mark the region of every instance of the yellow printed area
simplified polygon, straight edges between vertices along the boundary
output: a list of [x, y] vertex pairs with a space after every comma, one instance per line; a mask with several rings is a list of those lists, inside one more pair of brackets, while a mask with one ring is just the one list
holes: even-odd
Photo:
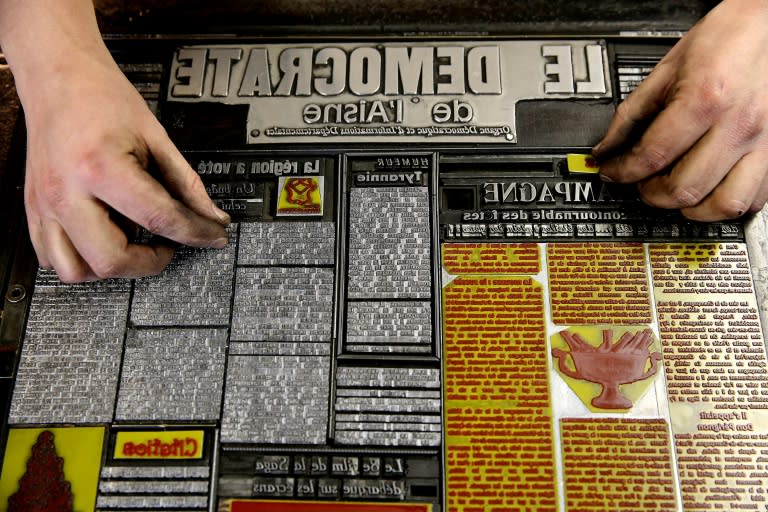
[[686, 268], [691, 270], [700, 269], [703, 263], [705, 267], [713, 268], [711, 264], [719, 261], [719, 255], [722, 244], [699, 244], [694, 243], [690, 244], [675, 244], [674, 249], [676, 253], [675, 263], [680, 264], [675, 268]]
[[72, 493], [74, 498], [73, 507], [75, 511], [92, 511], [95, 503], [104, 438], [104, 427], [63, 427], [61, 428], [12, 428], [9, 433], [0, 481], [0, 511], [6, 511], [9, 497], [18, 491], [20, 481], [26, 470], [26, 466], [33, 446], [42, 432], [47, 431], [53, 433], [56, 452], [64, 461], [63, 469], [65, 478], [71, 485]]
[[[758, 302], [755, 293], [746, 243], [729, 242], [713, 244], [651, 244], [649, 248], [661, 341], [664, 354], [666, 383], [678, 465], [683, 510], [700, 510], [715, 497], [723, 510], [765, 510], [768, 445], [768, 368]], [[712, 489], [723, 490], [713, 494]]]
[[444, 349], [447, 499], [446, 510], [461, 512], [504, 510], [533, 510], [544, 512], [557, 510], [557, 489], [552, 441], [553, 437], [549, 396], [543, 289], [533, 278], [524, 275], [459, 276], [443, 289]]
[[594, 157], [590, 155], [580, 154], [568, 154], [567, 157], [568, 172], [574, 174], [595, 174], [599, 173], [600, 168]]
[[[646, 326], [613, 325], [611, 326], [575, 326], [555, 334], [550, 338], [553, 351], [553, 364], [558, 374], [590, 410], [594, 412], [613, 410], [617, 412], [629, 410], [632, 406], [605, 408], [597, 406], [592, 402], [604, 393], [603, 384], [596, 382], [600, 379], [618, 382], [619, 394], [634, 405], [651, 387], [657, 375], [663, 371], [661, 361], [661, 350], [659, 342]], [[609, 341], [608, 346], [604, 345], [606, 337]], [[644, 333], [649, 333], [650, 338], [645, 338]], [[594, 367], [581, 367], [590, 364]], [[576, 358], [571, 354], [576, 351]], [[657, 358], [654, 363], [652, 356]], [[577, 378], [573, 374], [582, 376]], [[560, 354], [559, 358], [554, 355]]]
[[314, 176], [310, 177], [280, 177], [279, 182], [279, 194], [277, 208], [277, 215], [322, 215], [323, 211], [324, 182], [322, 176]]
[[492, 244], [474, 243], [456, 244], [444, 244], [442, 250], [443, 265], [447, 272], [455, 275], [472, 274], [497, 274], [502, 273], [537, 274], [540, 270], [540, 254], [538, 244], [533, 243], [519, 244]]
[[563, 419], [561, 423], [566, 509], [587, 512], [596, 512], [630, 510], [638, 511], [655, 510], [671, 511], [677, 509], [674, 477], [672, 467], [671, 448], [667, 425], [663, 420], [619, 419]]
[[123, 431], [117, 433], [114, 454], [114, 459], [160, 459], [164, 460], [181, 459], [200, 459], [203, 454], [204, 431]]
[[610, 243], [571, 243], [549, 244], [547, 248], [547, 264], [549, 273], [552, 313], [553, 321], [559, 325], [610, 324], [650, 324], [652, 315], [644, 245], [637, 243]]

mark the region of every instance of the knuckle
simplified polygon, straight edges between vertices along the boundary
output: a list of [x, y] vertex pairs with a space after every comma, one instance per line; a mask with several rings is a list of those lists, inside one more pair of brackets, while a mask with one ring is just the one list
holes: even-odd
[[727, 109], [732, 99], [727, 81], [724, 77], [728, 75], [718, 71], [713, 70], [707, 73], [696, 73], [696, 81], [683, 82], [679, 90], [679, 98], [684, 101], [686, 110], [693, 113], [701, 122], [711, 122]]
[[191, 172], [186, 174], [188, 175], [187, 182], [185, 188], [191, 194], [194, 196], [208, 195], [203, 182], [200, 176], [197, 173]]
[[85, 150], [81, 153], [75, 168], [78, 181], [85, 187], [89, 189], [97, 186], [103, 182], [106, 172], [109, 168], [104, 155], [100, 148], [97, 147]]
[[739, 145], [753, 141], [759, 138], [765, 132], [766, 119], [768, 119], [768, 115], [765, 108], [757, 105], [750, 105], [739, 110], [736, 116], [735, 122], [730, 132], [733, 136], [734, 140], [734, 145]]
[[56, 272], [60, 281], [66, 284], [72, 284], [84, 282], [90, 279], [92, 275], [85, 269], [79, 266], [64, 266], [62, 267], [57, 267]]
[[621, 121], [625, 123], [629, 122], [633, 122], [631, 115], [632, 110], [633, 106], [633, 97], [630, 95], [616, 107], [615, 114]]
[[154, 234], [164, 235], [177, 224], [173, 220], [178, 217], [174, 214], [178, 212], [179, 209], [176, 205], [170, 208], [156, 209], [148, 213], [145, 218], [146, 219], [143, 225], [147, 230]]
[[671, 151], [662, 143], [658, 141], [646, 141], [635, 148], [632, 153], [635, 170], [634, 172], [641, 177], [648, 176], [660, 172], [669, 166], [672, 162], [672, 158]]
[[104, 256], [91, 263], [91, 268], [98, 279], [105, 279], [124, 276], [127, 266], [126, 261], [118, 256]]
[[688, 208], [693, 207], [699, 204], [705, 195], [696, 188], [691, 186], [673, 185], [669, 190], [667, 194], [673, 206], [677, 208]]
[[[67, 201], [64, 183], [60, 175], [55, 170], [49, 170], [48, 172], [44, 172], [42, 177], [38, 182], [37, 188], [34, 192], [35, 203], [39, 205], [41, 203], [53, 211], [58, 212], [66, 208]], [[27, 200], [31, 202], [32, 196], [30, 195]]]
[[667, 178], [660, 180], [653, 180], [654, 186], [650, 186], [648, 182], [639, 187], [640, 195], [644, 202], [654, 207], [669, 208], [679, 208], [677, 209], [691, 208], [699, 204], [705, 195], [699, 190], [694, 187], [682, 185], [672, 182]]

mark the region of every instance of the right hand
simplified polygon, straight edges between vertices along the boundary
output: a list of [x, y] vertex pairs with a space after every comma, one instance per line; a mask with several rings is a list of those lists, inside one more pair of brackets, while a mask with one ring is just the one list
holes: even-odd
[[768, 0], [727, 0], [720, 3], [682, 38], [629, 97], [620, 104], [604, 138], [592, 153], [601, 160], [601, 175], [607, 182], [636, 183], [641, 197], [646, 203], [656, 207], [678, 209], [688, 218], [697, 221], [715, 221], [736, 218], [746, 213], [759, 211], [768, 200], [768, 54]]

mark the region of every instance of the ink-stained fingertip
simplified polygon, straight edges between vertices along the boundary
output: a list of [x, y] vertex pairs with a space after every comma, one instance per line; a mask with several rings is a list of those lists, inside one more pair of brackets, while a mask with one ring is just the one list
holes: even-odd
[[213, 210], [218, 219], [219, 223], [225, 226], [231, 223], [231, 216], [221, 209], [213, 202]]
[[226, 237], [222, 237], [215, 240], [211, 243], [209, 247], [215, 249], [223, 249], [228, 243], [228, 238]]

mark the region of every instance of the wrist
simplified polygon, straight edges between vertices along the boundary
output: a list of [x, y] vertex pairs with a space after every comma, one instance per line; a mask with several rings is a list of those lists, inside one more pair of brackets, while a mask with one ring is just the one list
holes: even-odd
[[58, 0], [51, 2], [44, 0], [0, 0], [0, 44], [14, 76], [22, 103], [26, 103], [24, 97], [35, 97], [36, 101], [44, 99], [40, 94], [49, 94], [65, 81], [71, 81], [73, 77], [86, 72], [95, 65], [115, 65], [101, 38], [90, 0]]

